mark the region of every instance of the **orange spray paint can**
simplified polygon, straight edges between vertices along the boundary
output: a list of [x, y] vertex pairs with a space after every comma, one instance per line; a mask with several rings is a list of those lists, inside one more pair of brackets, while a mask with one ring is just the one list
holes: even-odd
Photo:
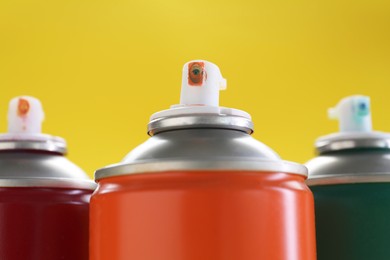
[[91, 199], [90, 220], [90, 260], [260, 260], [315, 260], [314, 208], [312, 195], [305, 183], [307, 171], [303, 165], [281, 160], [275, 152], [251, 136], [253, 125], [249, 114], [243, 111], [218, 106], [219, 90], [227, 86], [217, 66], [207, 61], [192, 61], [184, 65], [182, 85], [181, 104], [152, 115], [148, 128], [149, 139], [129, 153], [121, 163], [97, 170], [95, 176], [98, 186]]

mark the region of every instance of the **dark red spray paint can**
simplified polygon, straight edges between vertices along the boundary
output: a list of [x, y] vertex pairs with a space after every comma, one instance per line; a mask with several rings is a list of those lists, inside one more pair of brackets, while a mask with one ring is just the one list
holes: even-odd
[[59, 259], [88, 260], [88, 225], [89, 203], [90, 196], [96, 186], [80, 168], [64, 157], [66, 153], [66, 144], [63, 139], [40, 133], [43, 114], [40, 102], [36, 99], [31, 97], [18, 97], [11, 100], [8, 117], [9, 125], [9, 133], [0, 135], [0, 260], [55, 260]]

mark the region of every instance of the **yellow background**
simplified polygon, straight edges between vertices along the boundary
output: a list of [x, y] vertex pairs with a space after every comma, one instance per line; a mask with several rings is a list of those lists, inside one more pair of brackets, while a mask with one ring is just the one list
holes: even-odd
[[285, 159], [304, 162], [313, 156], [313, 142], [316, 137], [338, 130], [337, 123], [327, 120], [326, 110], [344, 96], [352, 94], [370, 95], [372, 99], [374, 127], [379, 130], [390, 131], [390, 1], [296, 0], [292, 1], [272, 0], [235, 1], [205, 0], [190, 1], [178, 0], [49, 0], [0, 0], [0, 116], [0, 131], [6, 131], [6, 112], [9, 99], [17, 95], [28, 94], [42, 99], [46, 114], [44, 132], [65, 137], [69, 146], [69, 158], [80, 166], [92, 176], [95, 169], [121, 160], [127, 152], [146, 139], [146, 125], [151, 114], [178, 102], [182, 65], [190, 59], [207, 59], [217, 64], [228, 81], [228, 91], [221, 93], [221, 105], [243, 109], [251, 113], [256, 127], [255, 137], [275, 149]]

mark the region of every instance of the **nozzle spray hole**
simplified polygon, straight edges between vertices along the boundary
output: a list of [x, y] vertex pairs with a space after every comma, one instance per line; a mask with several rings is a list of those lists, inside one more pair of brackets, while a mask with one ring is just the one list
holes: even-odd
[[359, 102], [356, 107], [357, 107], [357, 112], [356, 110], [357, 115], [361, 117], [361, 116], [365, 116], [369, 115], [370, 111], [369, 110], [369, 106], [367, 102]]
[[195, 75], [197, 75], [201, 72], [200, 71], [199, 69], [195, 69], [191, 72]]
[[194, 63], [190, 63], [188, 67], [189, 71], [188, 72], [188, 81], [189, 85], [198, 86], [202, 85], [203, 81], [204, 67], [204, 63], [202, 62], [192, 62]]

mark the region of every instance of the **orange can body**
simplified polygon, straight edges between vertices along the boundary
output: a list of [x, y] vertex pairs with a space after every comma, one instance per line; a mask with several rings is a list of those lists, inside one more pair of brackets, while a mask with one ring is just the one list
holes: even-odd
[[91, 199], [91, 215], [90, 260], [253, 260], [316, 260], [313, 200], [312, 194], [304, 182], [305, 177], [295, 174], [272, 172], [240, 171], [173, 171], [158, 173], [138, 174], [110, 177], [99, 180], [98, 187]]

